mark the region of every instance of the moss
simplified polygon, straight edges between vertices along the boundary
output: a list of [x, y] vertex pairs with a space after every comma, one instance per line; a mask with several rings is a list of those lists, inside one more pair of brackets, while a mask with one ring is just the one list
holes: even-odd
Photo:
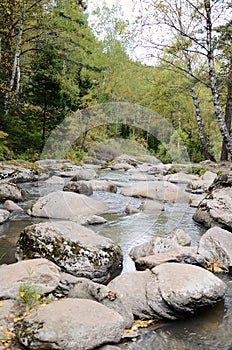
[[197, 175], [201, 176], [205, 174], [206, 171], [209, 171], [209, 169], [205, 167], [199, 166], [189, 166], [191, 167], [187, 167], [185, 170], [186, 173], [189, 174]]
[[4, 166], [4, 164], [7, 165], [18, 166], [23, 167], [30, 170], [38, 170], [39, 168], [37, 164], [30, 162], [28, 162], [24, 160], [10, 160], [8, 161], [1, 161], [0, 164]]
[[169, 175], [177, 173], [183, 170], [183, 167], [182, 167], [178, 165], [175, 165], [171, 166], [171, 168], [167, 171], [167, 175], [168, 173]]

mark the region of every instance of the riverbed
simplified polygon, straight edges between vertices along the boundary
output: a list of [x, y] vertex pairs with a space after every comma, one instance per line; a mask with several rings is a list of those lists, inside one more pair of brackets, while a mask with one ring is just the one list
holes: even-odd
[[[117, 193], [111, 193], [98, 191], [93, 193], [92, 197], [105, 202], [109, 208], [108, 212], [102, 215], [108, 222], [102, 225], [91, 225], [91, 229], [106, 237], [108, 237], [115, 241], [121, 246], [124, 256], [123, 273], [135, 270], [134, 264], [128, 254], [131, 248], [146, 241], [156, 236], [166, 236], [173, 232], [178, 228], [182, 228], [192, 238], [192, 245], [196, 245], [206, 229], [196, 223], [191, 219], [195, 209], [190, 207], [183, 203], [165, 204], [165, 210], [158, 213], [139, 213], [128, 215], [125, 212], [126, 205], [130, 204], [137, 207], [141, 204], [141, 199], [122, 196], [119, 187]], [[144, 330], [144, 334], [133, 341], [127, 342], [119, 345], [123, 349], [138, 350], [142, 349], [153, 350], [212, 350], [216, 349], [227, 350], [232, 349], [232, 280], [230, 275], [226, 274], [217, 275], [226, 282], [227, 286], [225, 300], [212, 307], [200, 311], [186, 320], [180, 321], [154, 324], [151, 328]], [[46, 220], [39, 218], [32, 218], [23, 212], [14, 214], [11, 220], [0, 226], [0, 264], [6, 263], [9, 264], [15, 262], [14, 256], [16, 243], [21, 231], [28, 225], [40, 222]], [[45, 183], [39, 184], [31, 182], [22, 184], [21, 185], [27, 193], [27, 199], [21, 206], [26, 210], [37, 200], [39, 196], [61, 189], [63, 185], [49, 185]], [[123, 173], [103, 170], [99, 178], [122, 182], [130, 181], [125, 173]], [[65, 181], [70, 180], [67, 177]]]

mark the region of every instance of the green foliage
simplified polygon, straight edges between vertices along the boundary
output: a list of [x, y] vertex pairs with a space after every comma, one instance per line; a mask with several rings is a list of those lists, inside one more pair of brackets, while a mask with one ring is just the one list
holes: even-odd
[[80, 164], [80, 163], [84, 158], [86, 156], [86, 152], [85, 151], [80, 149], [80, 147], [71, 147], [73, 148], [69, 149], [67, 153], [65, 158], [71, 161], [76, 164]]
[[27, 310], [30, 310], [42, 303], [41, 298], [43, 297], [43, 293], [38, 292], [36, 288], [31, 284], [21, 284], [19, 288], [19, 301], [21, 305], [26, 307]]
[[171, 174], [169, 175], [177, 173], [183, 170], [183, 167], [182, 167], [178, 165], [172, 165], [168, 171], [167, 170], [167, 174]]
[[[0, 21], [1, 53], [0, 78], [0, 108], [2, 112], [0, 123], [2, 134], [0, 134], [0, 159], [7, 159], [16, 155], [18, 159], [37, 160], [50, 133], [69, 113], [102, 103], [125, 102], [144, 106], [153, 111], [157, 118], [152, 118], [149, 126], [150, 134], [144, 130], [138, 130], [129, 125], [108, 125], [88, 132], [78, 144], [67, 153], [67, 157], [77, 163], [83, 159], [88, 147], [93, 151], [107, 139], [120, 137], [132, 141], [137, 141], [165, 163], [182, 162], [188, 158], [195, 163], [204, 159], [191, 95], [191, 86], [188, 77], [172, 67], [179, 66], [182, 70], [187, 67], [183, 52], [191, 47], [191, 41], [186, 37], [176, 36], [169, 45], [169, 49], [164, 51], [162, 58], [166, 63], [157, 62], [155, 67], [146, 65], [131, 59], [129, 55], [134, 34], [129, 32], [129, 24], [122, 17], [119, 4], [110, 9], [103, 5], [103, 10], [97, 9], [91, 26], [89, 25], [83, 1], [63, 0], [54, 2], [45, 0], [31, 2], [26, 0], [25, 19], [22, 10], [22, 0], [1, 0], [0, 5], [1, 16]], [[214, 154], [219, 157], [221, 141], [215, 117], [210, 90], [196, 79], [194, 83], [198, 96], [204, 121], [206, 139], [212, 148]], [[16, 75], [11, 92], [10, 87], [19, 31], [23, 19], [24, 23], [19, 61], [20, 74]], [[231, 26], [230, 22], [218, 29], [221, 33], [220, 49], [230, 56], [231, 52], [229, 48]], [[197, 57], [193, 53], [194, 73], [200, 80], [207, 81], [208, 77]], [[227, 61], [222, 60], [217, 67], [222, 76], [228, 72]], [[157, 6], [161, 6], [159, 10], [168, 11], [168, 4], [158, 0]], [[220, 90], [222, 101], [226, 101], [225, 81]], [[7, 93], [9, 98], [9, 113], [5, 114]], [[20, 80], [19, 89], [17, 87], [17, 76]]]
[[184, 171], [189, 174], [197, 175], [201, 176], [204, 175], [205, 172], [209, 170], [210, 169], [205, 168], [207, 167], [199, 166], [193, 166], [185, 168], [185, 170]]

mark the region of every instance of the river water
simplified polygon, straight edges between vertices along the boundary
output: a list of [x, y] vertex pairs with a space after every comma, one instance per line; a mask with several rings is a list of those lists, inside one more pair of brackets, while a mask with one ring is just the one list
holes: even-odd
[[[119, 188], [118, 193], [96, 192], [92, 197], [103, 201], [109, 206], [109, 211], [103, 215], [108, 221], [106, 224], [93, 226], [89, 227], [98, 233], [115, 241], [121, 246], [124, 254], [124, 265], [122, 273], [135, 270], [134, 264], [128, 254], [131, 248], [156, 236], [166, 236], [174, 231], [178, 228], [181, 228], [192, 237], [192, 245], [196, 245], [205, 229], [197, 224], [191, 219], [195, 209], [182, 204], [165, 204], [165, 211], [158, 213], [139, 213], [131, 215], [125, 215], [125, 208], [128, 203], [138, 207], [142, 200], [139, 199], [121, 196]], [[130, 350], [215, 350], [232, 350], [232, 279], [230, 275], [226, 274], [217, 275], [226, 282], [227, 286], [226, 294], [223, 301], [212, 307], [200, 311], [188, 319], [181, 321], [158, 323], [149, 328], [143, 330], [143, 334], [135, 340], [120, 344], [120, 348]], [[14, 215], [12, 220], [0, 226], [0, 264], [15, 262], [15, 246], [20, 233], [28, 225], [44, 221], [44, 219], [38, 218], [32, 218], [23, 213]], [[22, 204], [23, 209], [27, 209], [40, 195], [44, 195], [62, 188], [61, 185], [49, 185], [38, 186], [34, 183], [27, 183], [20, 185], [27, 191], [27, 201]], [[128, 181], [128, 177], [122, 173], [103, 171], [100, 178], [118, 181]]]

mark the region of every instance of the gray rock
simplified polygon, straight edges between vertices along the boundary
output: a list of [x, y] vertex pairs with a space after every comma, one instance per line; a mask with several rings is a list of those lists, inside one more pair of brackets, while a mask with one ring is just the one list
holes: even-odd
[[[152, 272], [147, 270], [148, 271], [138, 271], [125, 273], [117, 277], [110, 282], [108, 286], [111, 290], [115, 291], [124, 304], [127, 310], [131, 311], [135, 318], [144, 319], [150, 319], [158, 317], [157, 313], [155, 313], [148, 303], [147, 294], [147, 285], [152, 279], [154, 280]], [[158, 293], [158, 284], [153, 289], [154, 294]]]
[[201, 307], [214, 304], [223, 298], [226, 286], [224, 282], [207, 270], [200, 267], [186, 264], [170, 263], [164, 263], [152, 269], [152, 272], [156, 277], [159, 288], [160, 294], [164, 303], [175, 312], [175, 316], [180, 316], [184, 313], [191, 313]]
[[215, 173], [208, 171], [207, 171], [200, 177], [201, 178], [195, 179], [190, 183], [188, 185], [186, 189], [188, 191], [197, 194], [201, 194], [206, 192], [213, 182], [217, 176]]
[[163, 204], [155, 200], [151, 200], [147, 199], [149, 200], [144, 200], [141, 204], [139, 208], [140, 210], [145, 212], [149, 212], [164, 211], [164, 207]]
[[3, 208], [11, 212], [12, 211], [23, 211], [23, 209], [21, 207], [11, 200], [6, 200], [3, 205]]
[[182, 191], [177, 185], [170, 183], [166, 181], [145, 181], [147, 182], [142, 182], [134, 184], [122, 189], [121, 194], [125, 196], [141, 197], [159, 200], [165, 202], [188, 202], [189, 198], [188, 194]]
[[196, 211], [193, 216], [193, 219], [199, 223], [203, 224], [206, 227], [219, 226], [231, 230], [232, 228], [232, 222], [231, 218], [232, 214], [231, 200], [232, 196], [232, 172], [222, 174], [217, 177], [212, 185], [209, 189], [207, 194], [203, 200], [200, 203]]
[[106, 192], [115, 193], [117, 192], [117, 187], [112, 181], [104, 180], [91, 180], [90, 182], [92, 186], [94, 192], [95, 191], [102, 191]]
[[24, 284], [33, 285], [39, 293], [47, 293], [51, 292], [58, 286], [60, 278], [60, 270], [58, 266], [51, 262], [46, 259], [34, 259], [30, 260], [23, 261], [8, 265], [0, 265], [0, 299], [17, 299], [19, 296], [19, 287]]
[[157, 179], [154, 175], [152, 175], [141, 173], [134, 173], [136, 174], [132, 174], [130, 178], [131, 181], [153, 181]]
[[69, 221], [52, 221], [48, 222], [27, 226], [21, 234], [17, 244], [17, 253], [16, 255], [18, 259], [24, 259], [40, 257], [44, 257], [52, 261], [65, 271], [79, 277], [86, 277], [98, 282], [103, 283], [109, 280], [120, 272], [122, 267], [122, 255], [121, 248], [110, 239], [101, 236], [89, 229], [76, 223]]
[[184, 263], [200, 266], [206, 268], [207, 268], [207, 263], [203, 256], [199, 254], [197, 254], [197, 247], [179, 247], [179, 248], [168, 250], [167, 252], [159, 253], [155, 255], [151, 255], [143, 257], [140, 258], [135, 261], [135, 265], [137, 270], [144, 270], [148, 268], [150, 269], [163, 263], [169, 262], [173, 262]]
[[83, 278], [77, 278], [75, 284], [69, 289], [68, 297], [74, 298], [89, 299], [97, 301], [115, 311], [119, 313], [122, 317], [124, 321], [124, 328], [130, 328], [134, 321], [132, 313], [126, 308], [121, 299], [117, 294], [108, 287], [101, 284], [95, 283], [89, 279]]
[[198, 253], [205, 257], [209, 262], [213, 261], [217, 262], [220, 267], [231, 271], [232, 265], [232, 233], [226, 230], [222, 229], [218, 227], [212, 227], [204, 233], [200, 240], [199, 245]]
[[131, 214], [140, 213], [140, 209], [137, 208], [130, 204], [128, 204], [125, 209], [125, 213], [130, 215]]
[[174, 174], [168, 175], [165, 176], [165, 180], [169, 181], [173, 183], [186, 184], [190, 184], [194, 181], [197, 180], [195, 181], [199, 180], [199, 177], [195, 175], [191, 174], [187, 174], [182, 172], [179, 172]]
[[34, 181], [37, 180], [37, 172], [39, 168], [36, 164], [25, 161], [15, 160], [11, 161], [5, 161], [1, 162], [0, 167], [0, 181], [7, 182], [21, 183], [30, 181]]
[[180, 229], [177, 229], [175, 233], [166, 237], [156, 237], [147, 242], [146, 242], [135, 247], [131, 249], [130, 253], [129, 253], [132, 258], [132, 259], [136, 260], [142, 257], [151, 255], [155, 255], [160, 253], [167, 252], [167, 251], [179, 248], [182, 246], [189, 246], [191, 242], [191, 238], [184, 231]]
[[94, 225], [103, 224], [107, 222], [108, 221], [104, 218], [100, 216], [96, 215], [91, 215], [93, 216], [84, 217], [80, 218], [80, 222], [78, 222], [82, 225]]
[[63, 191], [68, 191], [77, 193], [82, 194], [89, 196], [93, 194], [93, 189], [91, 183], [88, 181], [70, 181], [63, 187]]
[[[4, 301], [1, 301], [0, 311], [1, 309], [0, 318], [0, 339], [5, 338], [6, 333], [5, 332], [9, 331], [10, 327], [12, 327], [13, 320], [14, 316], [14, 313], [17, 307], [17, 305], [15, 305], [15, 301], [11, 300], [3, 300]], [[0, 350], [1, 349], [1, 345], [0, 345]], [[0, 343], [1, 344], [1, 340], [0, 341]]]
[[47, 184], [58, 184], [62, 185], [64, 184], [64, 180], [63, 178], [59, 176], [53, 175], [53, 176], [49, 178], [44, 182]]
[[25, 346], [33, 350], [44, 350], [49, 349], [64, 350], [85, 350], [92, 349], [98, 346], [109, 343], [115, 343], [119, 342], [123, 334], [123, 318], [116, 312], [99, 303], [91, 300], [79, 299], [63, 299], [65, 300], [55, 301], [35, 311], [16, 324], [15, 332], [20, 342]]
[[76, 172], [74, 176], [71, 180], [72, 181], [86, 180], [90, 180], [94, 179], [97, 175], [96, 171], [93, 169], [86, 169], [82, 168], [77, 171]]
[[26, 193], [17, 185], [13, 183], [5, 182], [4, 183], [0, 183], [0, 202], [3, 202], [8, 199], [10, 200], [17, 201], [22, 201], [25, 199]]
[[164, 263], [150, 270], [130, 272], [117, 277], [108, 284], [108, 287], [115, 291], [123, 301], [127, 309], [131, 310], [134, 316], [140, 319], [161, 319], [163, 318], [172, 320], [182, 318], [188, 313], [192, 313], [200, 307], [214, 304], [223, 298], [225, 291], [225, 284], [210, 272], [200, 267], [186, 264], [172, 263]]
[[0, 224], [2, 224], [8, 220], [10, 216], [10, 212], [9, 211], [4, 209], [0, 209]]
[[101, 347], [100, 347], [96, 350], [121, 350], [121, 348], [114, 346], [110, 345], [106, 345]]
[[189, 201], [189, 203], [190, 207], [193, 207], [197, 208], [202, 200], [205, 198], [205, 194], [190, 194]]
[[40, 181], [43, 177], [44, 179], [44, 174], [47, 174], [47, 177], [52, 176], [52, 175], [65, 177], [72, 176], [81, 168], [72, 162], [68, 160], [62, 159], [42, 159], [34, 163], [38, 166], [39, 166], [39, 179]]
[[57, 191], [58, 192], [53, 192], [41, 198], [34, 204], [29, 212], [30, 215], [39, 217], [43, 217], [59, 219], [63, 219], [75, 221], [79, 222], [83, 217], [85, 217], [105, 212], [108, 208], [105, 204], [101, 202], [88, 197], [84, 195], [71, 192]]

